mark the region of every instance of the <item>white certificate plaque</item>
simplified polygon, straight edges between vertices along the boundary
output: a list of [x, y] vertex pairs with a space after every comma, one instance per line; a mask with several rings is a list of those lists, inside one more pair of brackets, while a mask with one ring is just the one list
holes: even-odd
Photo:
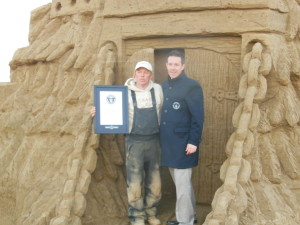
[[127, 97], [128, 95], [126, 86], [120, 86], [94, 85], [94, 103], [96, 108], [96, 112], [94, 120], [94, 127], [95, 133], [128, 133], [128, 101]]

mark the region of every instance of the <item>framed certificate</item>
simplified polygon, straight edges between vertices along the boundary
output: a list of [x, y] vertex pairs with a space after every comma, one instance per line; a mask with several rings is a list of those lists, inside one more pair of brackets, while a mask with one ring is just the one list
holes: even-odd
[[94, 106], [96, 107], [96, 111], [94, 119], [94, 129], [95, 133], [128, 133], [128, 95], [127, 86], [103, 85], [94, 85]]

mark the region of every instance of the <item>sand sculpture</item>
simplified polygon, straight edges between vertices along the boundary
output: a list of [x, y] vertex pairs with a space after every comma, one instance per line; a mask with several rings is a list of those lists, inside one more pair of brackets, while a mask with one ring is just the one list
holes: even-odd
[[[300, 132], [299, 127], [300, 111], [299, 107], [300, 83], [300, 0], [225, 0], [219, 1], [203, 0], [175, 1], [147, 0], [55, 0], [31, 12], [29, 46], [17, 50], [11, 62], [11, 83], [0, 84], [0, 223], [4, 225], [127, 225], [126, 204], [126, 188], [124, 170], [123, 139], [122, 135], [94, 135], [89, 110], [93, 103], [92, 88], [94, 84], [121, 84], [131, 75], [133, 66], [139, 59], [147, 60], [155, 64], [155, 79], [158, 83], [165, 79], [164, 58], [170, 48], [181, 48], [185, 51], [187, 63], [186, 72], [202, 84], [206, 103], [204, 135], [201, 145], [200, 166], [194, 169], [194, 183], [199, 204], [211, 204], [211, 209], [202, 217], [204, 225], [261, 225], [282, 224], [293, 225], [300, 224], [299, 204], [300, 196]], [[168, 200], [169, 188], [164, 188], [165, 200], [160, 216], [164, 221], [172, 216], [173, 206]], [[165, 187], [171, 187], [173, 183], [166, 181]]]

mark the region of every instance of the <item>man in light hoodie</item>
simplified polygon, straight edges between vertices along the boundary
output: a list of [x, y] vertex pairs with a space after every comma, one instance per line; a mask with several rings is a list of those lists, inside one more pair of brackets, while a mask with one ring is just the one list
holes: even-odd
[[136, 64], [133, 78], [128, 79], [125, 84], [128, 88], [129, 116], [129, 134], [125, 136], [126, 154], [127, 188], [128, 200], [128, 214], [131, 225], [144, 225], [146, 219], [150, 225], [161, 225], [160, 220], [156, 217], [157, 213], [157, 207], [161, 198], [161, 181], [159, 168], [160, 166], [160, 154], [159, 125], [160, 113], [162, 105], [163, 97], [162, 89], [160, 85], [155, 83], [151, 80], [153, 73], [152, 65], [146, 61], [141, 61]]
[[[161, 198], [161, 181], [159, 168], [160, 166], [160, 149], [159, 126], [160, 114], [163, 101], [163, 94], [161, 86], [152, 81], [153, 71], [152, 65], [146, 61], [141, 61], [136, 64], [133, 77], [128, 79], [125, 84], [128, 88], [129, 124], [129, 133], [125, 135], [126, 161], [127, 184], [128, 206], [128, 214], [131, 225], [144, 225], [146, 220], [151, 225], [161, 225], [160, 220], [156, 217], [157, 213], [157, 207]], [[95, 114], [95, 106], [90, 110], [93, 117]]]

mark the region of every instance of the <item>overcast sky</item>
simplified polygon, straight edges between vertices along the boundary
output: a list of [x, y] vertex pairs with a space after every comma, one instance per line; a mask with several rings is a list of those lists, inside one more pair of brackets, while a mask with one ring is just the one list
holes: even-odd
[[0, 8], [0, 29], [1, 33], [0, 38], [0, 82], [6, 82], [10, 81], [10, 69], [8, 65], [12, 58], [15, 51], [19, 48], [23, 47], [28, 46], [28, 36], [30, 19], [30, 15], [31, 11], [39, 7], [52, 2], [52, 0], [10, 0], [6, 1], [2, 1], [2, 4]]

